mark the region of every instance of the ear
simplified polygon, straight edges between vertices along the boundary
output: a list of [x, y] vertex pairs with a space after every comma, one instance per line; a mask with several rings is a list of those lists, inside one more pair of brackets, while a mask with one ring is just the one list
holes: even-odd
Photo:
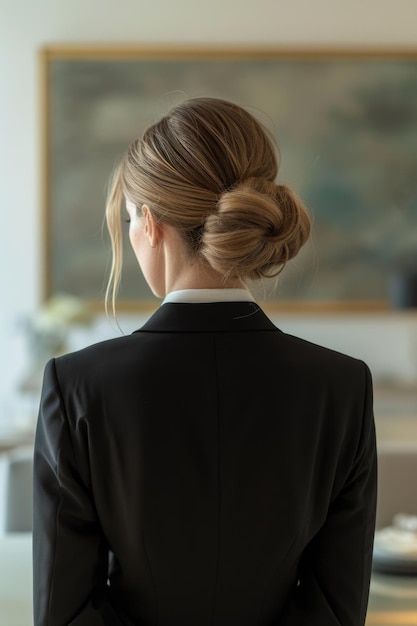
[[153, 213], [152, 213], [147, 205], [142, 205], [142, 213], [144, 217], [145, 221], [145, 232], [148, 238], [150, 244], [152, 248], [156, 248], [161, 241], [163, 236], [163, 227], [161, 223], [157, 221]]

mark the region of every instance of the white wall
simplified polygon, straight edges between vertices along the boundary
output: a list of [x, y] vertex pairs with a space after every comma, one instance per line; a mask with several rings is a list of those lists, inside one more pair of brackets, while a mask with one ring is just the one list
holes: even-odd
[[[18, 1], [0, 0], [0, 209], [1, 219], [0, 274], [0, 400], [9, 393], [21, 371], [24, 355], [22, 335], [17, 328], [16, 319], [35, 311], [40, 299], [39, 133], [37, 51], [42, 45], [56, 43], [197, 43], [343, 46], [416, 46], [417, 1], [412, 0], [269, 0], [113, 0], [105, 2], [97, 0], [24, 0]], [[329, 320], [305, 319], [292, 322], [296, 331], [314, 340], [323, 339], [328, 345], [342, 341], [352, 352], [365, 353], [374, 364], [389, 361], [387, 353], [404, 374], [411, 375], [414, 365], [407, 346], [410, 329], [405, 317], [373, 320], [368, 317], [362, 323], [360, 319]], [[338, 331], [343, 328], [348, 339], [344, 341]]]

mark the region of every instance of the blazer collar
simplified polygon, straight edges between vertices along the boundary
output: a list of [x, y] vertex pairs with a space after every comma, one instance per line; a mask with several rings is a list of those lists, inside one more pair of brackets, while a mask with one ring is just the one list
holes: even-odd
[[167, 303], [162, 305], [137, 332], [223, 332], [260, 331], [279, 331], [255, 302], [225, 302], [196, 304], [192, 303]]

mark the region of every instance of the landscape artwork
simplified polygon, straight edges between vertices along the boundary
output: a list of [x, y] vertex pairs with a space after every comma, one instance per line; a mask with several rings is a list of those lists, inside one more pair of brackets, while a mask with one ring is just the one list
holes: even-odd
[[[44, 133], [45, 297], [63, 293], [102, 303], [111, 258], [109, 241], [104, 224], [105, 197], [110, 176], [130, 142], [141, 135], [144, 129], [186, 98], [208, 96], [229, 99], [250, 110], [275, 136], [282, 157], [278, 181], [293, 188], [305, 202], [314, 220], [311, 240], [271, 287], [261, 286], [260, 298], [283, 303], [364, 308], [388, 301], [391, 277], [417, 264], [417, 55], [291, 52], [276, 50], [214, 50], [78, 49], [45, 49], [42, 58], [44, 77]], [[126, 224], [125, 259], [120, 296], [121, 302], [140, 306], [153, 300], [128, 244]]]

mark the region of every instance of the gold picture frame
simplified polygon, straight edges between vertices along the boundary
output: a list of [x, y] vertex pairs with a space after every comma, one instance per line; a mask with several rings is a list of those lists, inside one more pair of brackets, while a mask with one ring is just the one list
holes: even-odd
[[[305, 312], [324, 311], [380, 311], [389, 309], [389, 278], [393, 272], [407, 264], [417, 248], [417, 182], [414, 174], [417, 161], [417, 50], [352, 50], [206, 47], [74, 46], [54, 46], [41, 49], [41, 138], [43, 237], [43, 295], [46, 299], [63, 292], [87, 300], [95, 307], [102, 307], [110, 247], [102, 230], [106, 183], [127, 145], [146, 127], [182, 99], [201, 95], [226, 98], [250, 108], [277, 137], [282, 156], [280, 181], [290, 185], [304, 198], [314, 217], [313, 239], [283, 273], [275, 292], [267, 296], [269, 307]], [[119, 309], [131, 310], [155, 308], [156, 303], [147, 287], [127, 246]]]

